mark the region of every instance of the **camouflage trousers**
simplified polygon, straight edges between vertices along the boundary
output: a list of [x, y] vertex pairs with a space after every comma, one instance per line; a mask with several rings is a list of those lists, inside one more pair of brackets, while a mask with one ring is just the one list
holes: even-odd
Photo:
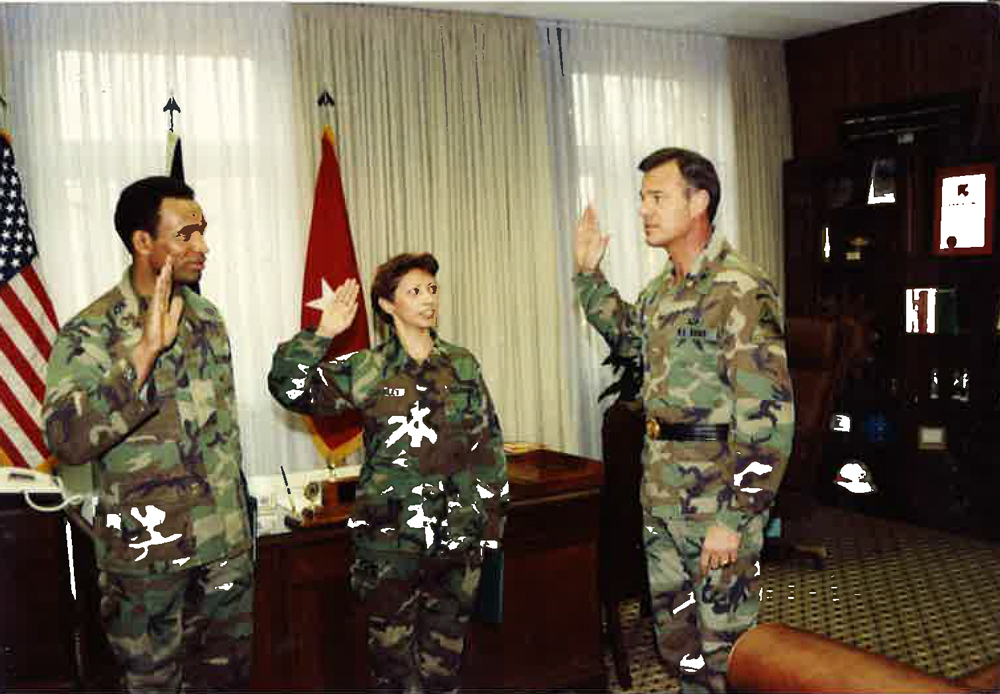
[[727, 659], [737, 638], [757, 624], [760, 602], [759, 556], [763, 545], [763, 529], [767, 522], [767, 513], [753, 519], [741, 537], [736, 563], [701, 574], [699, 562], [706, 533], [713, 521], [659, 518], [646, 509], [644, 513], [643, 531], [657, 646], [660, 655], [671, 674], [679, 678], [682, 693], [726, 692]]
[[253, 622], [253, 564], [248, 552], [224, 562], [215, 562], [175, 573], [138, 576], [99, 572], [98, 583], [101, 595], [100, 608], [102, 622], [110, 644], [123, 671], [123, 688], [129, 692], [226, 691], [248, 686]]
[[379, 691], [402, 691], [447, 692], [457, 690], [460, 684], [460, 672], [468, 623], [474, 607], [481, 574], [482, 559], [479, 552], [463, 553], [452, 556], [432, 557], [399, 553], [390, 556], [357, 550], [351, 570], [351, 584], [367, 616], [368, 649], [375, 689]]

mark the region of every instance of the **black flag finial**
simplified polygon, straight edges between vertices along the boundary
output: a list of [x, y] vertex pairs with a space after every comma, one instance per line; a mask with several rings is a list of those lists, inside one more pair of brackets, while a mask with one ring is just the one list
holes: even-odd
[[169, 112], [170, 118], [170, 130], [172, 133], [174, 128], [173, 123], [173, 115], [174, 111], [181, 112], [181, 110], [173, 96], [171, 96], [166, 104], [163, 108], [163, 112]]
[[318, 99], [317, 104], [319, 106], [328, 106], [335, 107], [335, 103], [333, 99], [328, 90], [324, 89]]

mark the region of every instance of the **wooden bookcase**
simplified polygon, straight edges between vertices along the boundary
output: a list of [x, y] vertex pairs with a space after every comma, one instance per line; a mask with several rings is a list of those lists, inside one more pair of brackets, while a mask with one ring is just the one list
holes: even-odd
[[[920, 524], [985, 537], [998, 538], [995, 505], [983, 490], [996, 484], [1000, 475], [1000, 458], [995, 440], [997, 387], [997, 308], [1000, 301], [1000, 252], [988, 256], [942, 257], [931, 254], [934, 218], [934, 178], [937, 167], [1000, 160], [1000, 151], [983, 149], [960, 156], [923, 149], [900, 150], [788, 161], [784, 170], [786, 295], [789, 316], [862, 307], [878, 331], [878, 340], [861, 376], [849, 382], [838, 407], [852, 416], [852, 434], [832, 437], [825, 454], [840, 461], [858, 457], [870, 465], [881, 494], [866, 501], [864, 510]], [[958, 334], [946, 334], [938, 324], [936, 334], [907, 334], [906, 289], [955, 289], [957, 298], [952, 313]], [[895, 160], [895, 203], [868, 204], [868, 193], [873, 160], [886, 157]], [[917, 445], [919, 427], [944, 427], [947, 446], [942, 450], [927, 450]], [[869, 436], [869, 417], [883, 413], [890, 428], [887, 437]], [[952, 377], [969, 373], [968, 401], [953, 399]], [[931, 369], [938, 369], [937, 398], [931, 398]]]

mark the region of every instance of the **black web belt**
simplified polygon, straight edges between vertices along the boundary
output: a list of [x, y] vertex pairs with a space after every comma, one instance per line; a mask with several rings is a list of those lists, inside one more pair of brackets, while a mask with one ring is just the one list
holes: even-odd
[[687, 441], [728, 441], [729, 425], [725, 424], [717, 425], [705, 425], [673, 423], [654, 417], [649, 417], [646, 421], [646, 434], [648, 438], [656, 440]]

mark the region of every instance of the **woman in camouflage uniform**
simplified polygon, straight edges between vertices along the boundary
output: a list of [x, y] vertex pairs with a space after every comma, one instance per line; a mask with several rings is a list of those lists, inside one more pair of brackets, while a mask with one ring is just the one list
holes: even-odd
[[277, 348], [268, 381], [271, 394], [288, 410], [315, 416], [330, 416], [354, 407], [363, 413], [365, 451], [353, 519], [355, 560], [351, 569], [351, 584], [368, 613], [368, 646], [377, 690], [456, 691], [466, 628], [478, 588], [483, 546], [496, 547], [500, 540], [508, 490], [501, 429], [477, 359], [467, 350], [439, 339], [436, 330], [439, 302], [436, 259], [428, 253], [398, 255], [379, 267], [371, 289], [372, 308], [389, 329], [388, 339], [375, 347], [323, 362], [332, 340], [352, 324], [358, 307], [358, 285], [353, 279], [342, 284], [327, 303], [317, 330], [304, 330]]

